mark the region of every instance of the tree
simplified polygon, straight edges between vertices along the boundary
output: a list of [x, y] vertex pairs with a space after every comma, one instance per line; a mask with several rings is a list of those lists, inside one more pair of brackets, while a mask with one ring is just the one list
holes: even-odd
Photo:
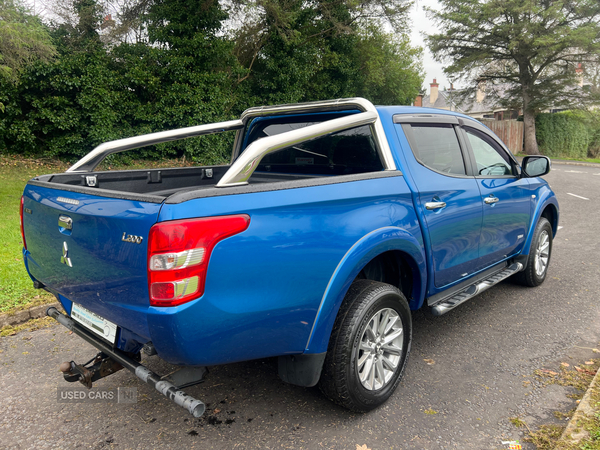
[[[256, 103], [276, 103], [308, 101], [329, 98], [363, 95], [378, 103], [406, 103], [417, 94], [422, 78], [419, 62], [420, 50], [411, 47], [404, 33], [407, 8], [413, 3], [406, 0], [381, 1], [377, 0], [315, 0], [308, 2], [300, 0], [236, 0], [232, 22], [244, 24], [232, 33], [236, 41], [236, 55], [243, 66], [247, 68], [247, 74], [239, 80], [241, 85], [246, 85]], [[385, 26], [396, 31], [395, 35], [380, 32]]]
[[471, 76], [476, 83], [508, 83], [509, 89], [505, 92], [510, 97], [519, 97], [522, 106], [525, 129], [525, 151], [529, 154], [539, 154], [535, 134], [535, 114], [548, 107], [568, 103], [574, 94], [581, 96], [585, 92], [577, 90], [577, 64], [591, 60], [600, 50], [600, 2], [596, 0], [440, 0], [441, 10], [427, 10], [438, 23], [443, 31], [428, 36], [427, 41], [431, 50], [438, 60], [451, 62], [445, 72], [465, 78]]
[[361, 32], [360, 39], [356, 48], [360, 71], [359, 84], [356, 95], [368, 98], [374, 103], [384, 105], [411, 104], [419, 93], [424, 77], [421, 63], [422, 55], [422, 48], [411, 47], [409, 37], [405, 35], [392, 35], [383, 33], [375, 27], [370, 27]]
[[38, 18], [28, 13], [23, 6], [11, 0], [0, 0], [0, 78], [9, 79], [15, 81], [23, 68], [35, 60], [48, 61], [54, 56], [55, 51], [47, 31]]

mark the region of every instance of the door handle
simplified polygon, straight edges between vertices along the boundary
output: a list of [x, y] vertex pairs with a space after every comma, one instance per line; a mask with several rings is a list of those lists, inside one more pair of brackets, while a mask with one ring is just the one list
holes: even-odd
[[438, 201], [436, 202], [429, 202], [425, 203], [425, 208], [428, 210], [434, 210], [438, 209], [443, 208], [446, 206], [446, 202]]
[[72, 230], [72, 218], [69, 217], [64, 215], [60, 215], [58, 219], [58, 226], [67, 230]]
[[499, 199], [493, 195], [489, 195], [491, 196], [485, 198], [484, 201], [487, 204], [493, 204], [499, 201]]

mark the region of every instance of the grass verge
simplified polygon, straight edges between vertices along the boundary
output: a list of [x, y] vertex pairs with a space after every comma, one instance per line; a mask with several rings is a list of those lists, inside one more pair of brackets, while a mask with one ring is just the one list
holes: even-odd
[[22, 331], [35, 331], [39, 329], [44, 328], [56, 323], [54, 319], [50, 317], [41, 317], [43, 318], [33, 319], [22, 324], [11, 326], [6, 326], [0, 329], [0, 337], [13, 336]]
[[0, 234], [2, 238], [0, 242], [0, 260], [4, 263], [0, 264], [0, 313], [11, 312], [52, 301], [54, 297], [43, 291], [35, 290], [24, 266], [22, 254], [22, 242], [19, 223], [20, 201], [22, 193], [27, 181], [33, 177], [46, 173], [63, 172], [68, 165], [55, 161], [25, 159], [17, 157], [0, 156]]
[[[560, 440], [565, 429], [564, 425], [546, 424], [533, 431], [529, 427], [521, 418], [509, 418], [510, 422], [517, 428], [525, 427], [527, 436], [524, 440], [534, 444], [537, 450], [600, 450], [600, 387], [596, 385], [592, 393], [590, 405], [594, 410], [593, 415], [585, 417], [578, 421], [578, 430], [584, 430], [588, 431], [588, 437], [575, 444], [567, 440]], [[543, 369], [535, 371], [535, 377], [546, 385], [555, 384], [576, 388], [576, 393], [568, 396], [574, 399], [581, 399], [587, 390], [595, 375], [600, 365], [600, 359], [593, 359], [577, 366], [572, 366], [566, 363], [562, 363], [558, 370]], [[559, 419], [563, 419], [567, 417], [572, 417], [575, 412], [575, 408], [568, 413], [556, 411], [554, 415]]]

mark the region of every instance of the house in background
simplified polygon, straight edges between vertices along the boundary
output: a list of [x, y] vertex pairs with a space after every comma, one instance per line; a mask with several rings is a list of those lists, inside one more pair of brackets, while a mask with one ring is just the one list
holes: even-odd
[[493, 98], [502, 97], [502, 92], [498, 92], [499, 89], [504, 90], [502, 86], [495, 86], [496, 91], [494, 96], [486, 95], [486, 89], [483, 84], [478, 88], [476, 93], [467, 95], [465, 91], [455, 89], [451, 83], [450, 89], [439, 90], [439, 85], [435, 77], [430, 85], [430, 95], [418, 95], [414, 102], [414, 106], [430, 107], [460, 112], [479, 120], [485, 119], [494, 120], [516, 120], [520, 112], [519, 110], [511, 109], [500, 105]]
[[474, 94], [455, 89], [451, 83], [450, 89], [440, 90], [436, 79], [430, 85], [430, 95], [418, 95], [414, 102], [414, 106], [430, 107], [459, 112], [481, 121], [500, 137], [513, 154], [521, 152], [523, 148], [523, 122], [517, 122], [520, 111], [502, 106], [493, 99], [502, 97], [504, 87], [496, 85], [494, 95], [486, 95], [485, 87], [482, 83]]

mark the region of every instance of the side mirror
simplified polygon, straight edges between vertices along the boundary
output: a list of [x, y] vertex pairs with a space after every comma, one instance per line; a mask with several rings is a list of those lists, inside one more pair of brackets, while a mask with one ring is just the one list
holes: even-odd
[[524, 157], [521, 165], [524, 178], [525, 177], [537, 177], [545, 175], [549, 173], [551, 169], [551, 162], [549, 158], [545, 156], [528, 156]]

